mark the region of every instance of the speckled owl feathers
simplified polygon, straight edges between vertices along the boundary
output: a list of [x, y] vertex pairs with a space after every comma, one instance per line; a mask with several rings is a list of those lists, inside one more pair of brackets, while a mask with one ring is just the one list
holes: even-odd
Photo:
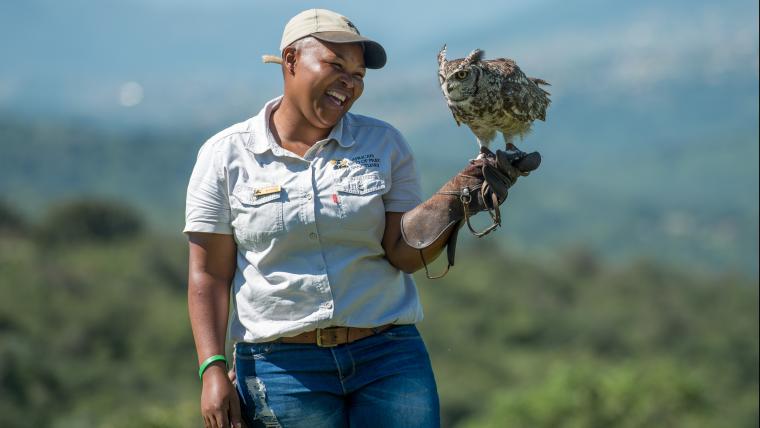
[[550, 104], [549, 93], [539, 86], [550, 84], [542, 79], [527, 77], [513, 60], [505, 58], [485, 60], [483, 51], [479, 49], [472, 51], [466, 58], [446, 60], [446, 45], [438, 54], [439, 71], [438, 76], [444, 96], [457, 124], [466, 124], [478, 138], [479, 145], [487, 147], [495, 137], [497, 132], [501, 132], [508, 147], [513, 144], [514, 138], [528, 133], [534, 120], [538, 119], [544, 121], [546, 117], [546, 110]]

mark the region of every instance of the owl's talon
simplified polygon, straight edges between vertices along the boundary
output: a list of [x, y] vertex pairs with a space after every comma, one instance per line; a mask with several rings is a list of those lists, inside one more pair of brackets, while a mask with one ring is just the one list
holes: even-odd
[[478, 157], [478, 159], [482, 158], [483, 157], [494, 156], [494, 153], [487, 147], [483, 145], [481, 145], [480, 148], [480, 153]]

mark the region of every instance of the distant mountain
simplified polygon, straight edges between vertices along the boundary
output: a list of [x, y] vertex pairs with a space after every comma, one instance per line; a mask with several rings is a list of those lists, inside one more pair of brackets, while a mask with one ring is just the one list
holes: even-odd
[[[521, 178], [506, 202], [504, 228], [484, 239], [537, 255], [555, 254], [571, 247], [583, 247], [612, 260], [648, 258], [696, 269], [715, 272], [737, 270], [756, 276], [758, 249], [758, 137], [749, 130], [723, 135], [707, 135], [698, 138], [631, 142], [623, 135], [618, 141], [607, 141], [591, 134], [586, 139], [574, 134], [573, 128], [552, 130], [548, 126], [524, 144], [525, 148], [537, 146], [545, 156], [543, 166], [529, 177]], [[211, 134], [201, 131], [187, 131], [174, 134], [152, 131], [113, 131], [82, 123], [28, 123], [0, 119], [0, 197], [24, 209], [30, 216], [39, 216], [48, 205], [64, 199], [86, 196], [108, 197], [137, 205], [159, 230], [172, 234], [181, 231], [186, 184], [199, 146]], [[412, 132], [408, 135], [421, 167], [425, 192], [429, 194], [474, 155], [475, 143], [466, 131], [458, 130], [448, 119], [437, 128]], [[463, 232], [463, 247], [474, 243], [474, 238]]]

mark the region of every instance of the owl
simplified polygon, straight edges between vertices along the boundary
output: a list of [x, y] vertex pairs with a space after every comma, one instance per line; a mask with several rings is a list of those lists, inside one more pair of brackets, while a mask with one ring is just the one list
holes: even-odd
[[523, 73], [513, 60], [504, 58], [484, 60], [484, 52], [477, 48], [464, 58], [446, 61], [446, 46], [444, 45], [438, 55], [439, 70], [438, 75], [441, 88], [457, 125], [466, 124], [476, 136], [481, 149], [486, 148], [495, 137], [497, 131], [502, 133], [508, 150], [516, 149], [514, 142], [516, 135], [521, 138], [530, 131], [533, 121], [537, 119], [544, 121], [547, 108], [550, 104], [549, 93], [540, 87], [549, 83], [541, 79], [528, 77]]

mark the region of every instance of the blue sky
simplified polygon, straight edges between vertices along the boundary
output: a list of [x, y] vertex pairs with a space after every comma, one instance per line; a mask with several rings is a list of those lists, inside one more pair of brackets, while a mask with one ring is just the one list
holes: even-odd
[[[436, 94], [435, 53], [446, 42], [451, 56], [462, 56], [475, 47], [486, 49], [487, 55], [513, 57], [527, 73], [550, 80], [555, 101], [567, 94], [580, 94], [591, 101], [606, 102], [623, 97], [640, 104], [669, 101], [664, 85], [716, 86], [733, 79], [758, 79], [758, 8], [754, 1], [705, 2], [503, 1], [369, 2], [225, 1], [175, 0], [69, 1], [33, 0], [4, 2], [0, 8], [0, 48], [4, 56], [0, 68], [0, 109], [8, 111], [49, 112], [140, 124], [159, 125], [187, 119], [212, 126], [254, 111], [263, 101], [279, 93], [280, 81], [276, 67], [260, 63], [261, 54], [275, 53], [284, 23], [302, 9], [318, 6], [336, 10], [349, 16], [363, 32], [384, 44], [389, 54], [388, 67], [370, 75], [365, 96], [355, 108], [374, 114], [390, 114], [389, 120], [406, 120], [410, 115], [388, 106], [388, 94], [405, 94], [412, 110], [437, 115], [445, 110]], [[136, 82], [142, 90], [139, 104], [124, 106], [123, 91], [129, 82]], [[414, 117], [418, 125], [426, 118]]]

